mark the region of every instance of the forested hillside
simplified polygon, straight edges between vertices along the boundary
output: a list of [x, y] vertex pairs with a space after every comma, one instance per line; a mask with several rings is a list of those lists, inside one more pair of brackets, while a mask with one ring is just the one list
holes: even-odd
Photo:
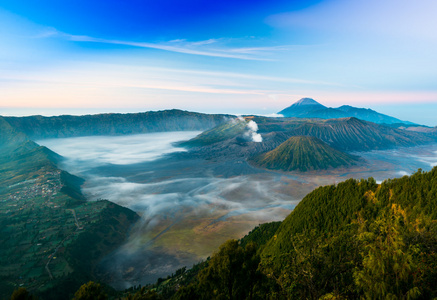
[[351, 179], [337, 185], [320, 187], [305, 197], [293, 211], [279, 226], [273, 223], [258, 227], [240, 241], [228, 241], [207, 261], [193, 270], [180, 272], [152, 287], [159, 292], [164, 290], [163, 298], [182, 299], [409, 299], [431, 299], [437, 297], [437, 166], [430, 172], [418, 171], [410, 177], [405, 176], [398, 179], [389, 179], [378, 185], [373, 178], [358, 180]]

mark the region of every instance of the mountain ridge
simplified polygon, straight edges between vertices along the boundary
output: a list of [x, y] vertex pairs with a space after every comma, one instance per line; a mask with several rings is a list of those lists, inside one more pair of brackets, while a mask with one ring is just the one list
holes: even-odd
[[[330, 119], [335, 118], [355, 117], [367, 121], [373, 122], [379, 124], [393, 124], [400, 123], [413, 125], [414, 123], [407, 121], [403, 121], [399, 119], [380, 113], [368, 108], [359, 108], [348, 105], [343, 105], [337, 108], [327, 107], [310, 98], [302, 98], [290, 106], [277, 113], [281, 114], [285, 117], [312, 118]], [[301, 105], [302, 101], [304, 103], [308, 103], [308, 105]]]
[[295, 135], [307, 135], [317, 137], [331, 146], [342, 151], [364, 151], [388, 149], [401, 146], [416, 146], [436, 141], [434, 139], [419, 133], [397, 129], [352, 117], [334, 119], [322, 120], [318, 122], [306, 122], [290, 130], [288, 134]]
[[137, 113], [129, 113], [123, 114], [119, 113], [88, 115], [76, 116], [66, 115], [47, 117], [39, 116], [17, 117], [3, 117], [10, 125], [34, 140], [49, 138], [57, 138], [87, 136], [100, 135], [119, 135], [134, 134], [167, 131], [189, 131], [206, 130], [225, 122], [228, 118], [235, 118], [235, 116], [223, 114], [206, 114], [186, 111], [175, 109], [170, 110], [152, 111]]

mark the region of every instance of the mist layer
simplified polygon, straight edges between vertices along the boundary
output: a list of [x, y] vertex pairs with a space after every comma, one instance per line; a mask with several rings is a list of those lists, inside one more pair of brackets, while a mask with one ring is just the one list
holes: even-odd
[[[300, 185], [295, 194], [283, 188], [290, 184], [291, 178], [251, 168], [245, 161], [210, 161], [190, 158], [185, 149], [174, 146], [175, 142], [186, 140], [196, 136], [198, 132], [170, 132], [124, 136], [105, 136], [42, 140], [38, 142], [65, 157], [63, 168], [86, 179], [83, 191], [89, 200], [106, 199], [136, 211], [142, 218], [133, 230], [125, 245], [113, 253], [104, 261], [99, 269], [100, 275], [109, 283], [118, 288], [124, 288], [137, 284], [155, 281], [158, 277], [165, 276], [180, 267], [193, 264], [207, 257], [224, 241], [231, 238], [240, 238], [258, 224], [266, 222], [282, 220], [298, 202], [301, 198]], [[300, 183], [308, 193], [314, 186]]]

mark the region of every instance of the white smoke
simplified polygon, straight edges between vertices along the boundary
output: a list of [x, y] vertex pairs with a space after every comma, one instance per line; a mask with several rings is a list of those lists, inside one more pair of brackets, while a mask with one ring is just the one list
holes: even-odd
[[252, 120], [248, 122], [247, 127], [251, 130], [255, 132], [259, 130], [258, 129], [257, 123]]
[[262, 142], [262, 137], [258, 132], [257, 134], [258, 128], [258, 126], [256, 122], [252, 120], [251, 120], [247, 123], [247, 127], [248, 131], [244, 134], [250, 137], [253, 142]]

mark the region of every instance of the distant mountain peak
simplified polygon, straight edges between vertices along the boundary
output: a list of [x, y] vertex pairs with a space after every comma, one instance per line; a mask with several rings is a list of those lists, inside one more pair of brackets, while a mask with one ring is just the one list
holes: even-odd
[[292, 105], [293, 106], [310, 105], [315, 105], [320, 106], [324, 108], [326, 107], [324, 106], [313, 99], [311, 98], [303, 98], [299, 100]]
[[279, 112], [279, 114], [281, 114], [285, 116], [286, 117], [297, 117], [301, 115], [302, 113], [306, 113], [307, 111], [311, 111], [322, 110], [328, 108], [311, 98], [303, 98], [298, 101], [294, 103], [290, 106]]
[[363, 120], [379, 124], [414, 124], [407, 121], [403, 121], [393, 117], [379, 113], [369, 108], [359, 108], [348, 105], [343, 105], [337, 108], [327, 107], [310, 98], [303, 98], [278, 113], [288, 118], [293, 117], [306, 118], [334, 119], [339, 118], [354, 117]]

